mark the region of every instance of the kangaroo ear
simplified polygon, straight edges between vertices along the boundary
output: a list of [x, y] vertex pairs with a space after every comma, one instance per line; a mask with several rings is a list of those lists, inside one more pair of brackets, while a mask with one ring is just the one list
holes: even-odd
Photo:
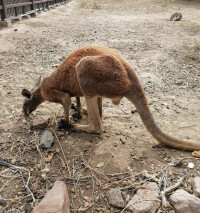
[[34, 89], [40, 86], [41, 82], [41, 74], [36, 84], [34, 85], [33, 89]]
[[29, 98], [27, 99], [31, 99], [33, 95], [31, 92], [26, 89], [23, 89], [21, 93], [23, 96]]

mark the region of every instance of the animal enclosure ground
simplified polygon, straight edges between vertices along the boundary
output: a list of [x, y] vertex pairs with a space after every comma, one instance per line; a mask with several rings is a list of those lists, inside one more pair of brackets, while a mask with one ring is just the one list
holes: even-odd
[[[190, 192], [191, 188], [190, 180], [192, 176], [200, 175], [200, 160], [192, 157], [191, 152], [187, 152], [171, 149], [158, 145], [157, 141], [147, 132], [133, 105], [128, 100], [123, 99], [119, 106], [114, 106], [107, 98], [103, 102], [103, 118], [104, 134], [101, 136], [78, 132], [64, 131], [57, 131], [57, 122], [63, 115], [62, 107], [56, 104], [44, 103], [27, 120], [22, 113], [22, 102], [21, 91], [24, 87], [30, 90], [40, 75], [45, 76], [51, 73], [60, 62], [74, 50], [82, 46], [95, 45], [106, 46], [119, 50], [124, 57], [136, 70], [145, 89], [152, 113], [161, 128], [166, 132], [174, 136], [189, 140], [200, 141], [200, 3], [180, 1], [119, 0], [108, 0], [94, 1], [74, 0], [68, 4], [40, 14], [35, 18], [14, 23], [10, 28], [0, 29], [0, 96], [1, 100], [0, 113], [0, 158], [29, 170], [11, 170], [5, 167], [0, 166], [0, 212], [30, 212], [35, 197], [35, 206], [42, 198], [55, 180], [64, 180], [68, 186], [72, 203], [71, 208], [74, 212], [80, 211], [91, 212], [120, 212], [120, 209], [114, 209], [108, 205], [105, 195], [109, 187], [120, 187], [127, 202], [141, 184], [154, 176], [154, 182], [166, 175], [168, 187], [181, 177], [186, 176], [182, 186]], [[37, 148], [42, 131], [36, 130], [30, 130], [31, 122], [34, 117], [41, 117], [50, 118], [51, 122], [48, 128], [55, 135], [55, 145], [48, 150], [41, 150]], [[172, 22], [168, 20], [174, 12], [181, 12], [184, 18], [179, 22]], [[41, 176], [41, 171], [46, 165], [51, 169], [45, 181]], [[72, 118], [72, 122], [87, 123], [87, 116], [78, 121]], [[194, 162], [194, 169], [188, 169], [188, 162]], [[54, 156], [48, 163], [48, 156]], [[67, 159], [63, 159], [62, 149]], [[146, 174], [143, 170], [147, 170], [151, 177]], [[181, 160], [182, 164], [174, 166]], [[28, 171], [30, 171], [30, 179], [28, 179]], [[75, 112], [71, 110], [71, 116]]]

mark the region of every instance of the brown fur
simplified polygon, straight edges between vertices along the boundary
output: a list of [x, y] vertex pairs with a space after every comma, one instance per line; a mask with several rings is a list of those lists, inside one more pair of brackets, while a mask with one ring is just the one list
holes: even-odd
[[36, 102], [32, 102], [33, 105], [38, 105], [45, 100], [62, 104], [64, 108], [66, 121], [69, 122], [69, 109], [71, 102], [71, 97], [78, 97], [85, 96], [89, 121], [89, 125], [74, 125], [74, 129], [94, 133], [102, 133], [102, 128], [101, 118], [102, 116], [102, 98], [110, 98], [114, 104], [119, 104], [120, 100], [124, 97], [128, 98], [135, 106], [144, 124], [149, 132], [158, 140], [162, 143], [168, 146], [180, 149], [193, 150], [200, 150], [200, 143], [184, 141], [179, 139], [174, 138], [162, 132], [155, 122], [151, 114], [144, 91], [135, 72], [121, 55], [117, 51], [104, 47], [86, 47], [77, 50], [68, 57], [62, 63], [49, 77], [44, 78], [40, 86], [35, 89], [32, 93], [32, 98], [30, 101], [36, 96], [40, 100]]

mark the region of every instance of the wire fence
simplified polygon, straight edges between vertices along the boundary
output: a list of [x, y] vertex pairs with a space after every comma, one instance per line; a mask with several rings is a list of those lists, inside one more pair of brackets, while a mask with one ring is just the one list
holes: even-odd
[[25, 14], [30, 14], [33, 12], [34, 12], [47, 9], [54, 5], [57, 5], [62, 3], [66, 3], [70, 0], [0, 0], [0, 21], [2, 21], [16, 18]]

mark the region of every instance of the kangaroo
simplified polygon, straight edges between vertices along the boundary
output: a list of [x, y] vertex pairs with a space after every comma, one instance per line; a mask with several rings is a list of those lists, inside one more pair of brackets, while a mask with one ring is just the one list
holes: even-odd
[[[30, 91], [26, 89], [23, 89], [22, 91], [22, 95], [26, 98], [23, 103], [23, 113], [27, 116], [33, 112], [37, 107], [39, 105], [46, 100], [42, 97], [42, 96], [40, 92], [41, 76], [37, 82], [34, 87]], [[81, 107], [80, 97], [76, 97], [77, 106], [78, 118], [81, 118], [82, 116], [82, 114], [87, 114], [87, 110]], [[69, 117], [66, 113], [66, 121], [62, 120], [60, 122], [60, 126], [63, 127], [70, 127], [69, 122]], [[70, 108], [70, 103], [69, 106]], [[71, 99], [70, 100], [71, 102]], [[68, 110], [69, 112], [69, 109]]]
[[[84, 96], [86, 102], [89, 124], [87, 125], [74, 124], [72, 128], [79, 131], [83, 131], [91, 133], [102, 133], [102, 98], [108, 98], [112, 100], [113, 104], [117, 105], [123, 97], [126, 97], [130, 102], [134, 104], [146, 128], [155, 139], [167, 146], [179, 149], [190, 150], [200, 150], [200, 143], [178, 139], [168, 135], [161, 130], [157, 125], [150, 111], [144, 91], [135, 71], [121, 55], [118, 51], [104, 47], [90, 46], [92, 47], [87, 47], [81, 48], [71, 53], [49, 77], [44, 78], [42, 82], [37, 84], [34, 90], [30, 91], [24, 89], [21, 94], [28, 98], [24, 101], [23, 110], [26, 115], [30, 114], [40, 104], [45, 100], [62, 104], [64, 110], [65, 120], [69, 125], [69, 111], [71, 103], [71, 97], [79, 97]], [[79, 111], [81, 111], [81, 107], [79, 103]]]

